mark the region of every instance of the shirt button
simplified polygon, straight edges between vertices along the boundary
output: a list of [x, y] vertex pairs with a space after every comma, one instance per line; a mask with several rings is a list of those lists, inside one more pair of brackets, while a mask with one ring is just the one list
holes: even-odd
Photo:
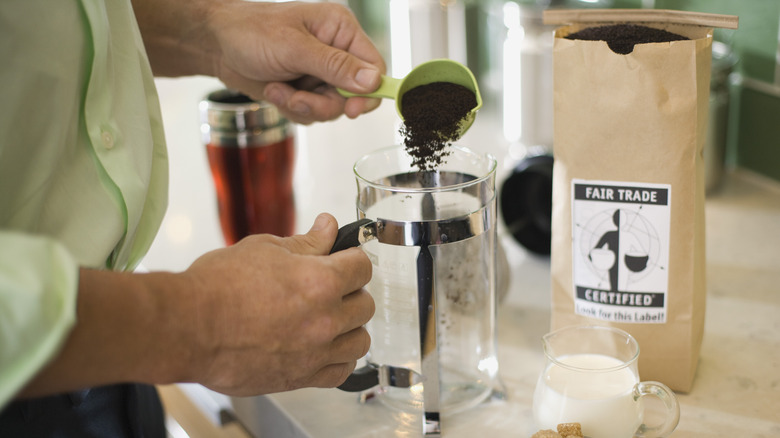
[[114, 138], [112, 134], [104, 130], [101, 134], [101, 139], [103, 143], [103, 146], [107, 149], [112, 149], [114, 146]]

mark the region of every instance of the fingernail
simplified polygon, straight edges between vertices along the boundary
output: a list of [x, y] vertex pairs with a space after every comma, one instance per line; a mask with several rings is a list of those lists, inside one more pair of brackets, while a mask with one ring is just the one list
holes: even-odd
[[278, 106], [282, 104], [282, 94], [278, 87], [271, 86], [267, 86], [264, 91], [264, 96], [266, 100], [273, 104]]
[[377, 108], [378, 108], [382, 101], [381, 99], [367, 99], [366, 102], [363, 112], [366, 113], [372, 111]]
[[308, 115], [311, 111], [310, 107], [306, 104], [302, 102], [298, 102], [290, 105], [290, 110], [301, 115]]
[[375, 86], [379, 73], [376, 69], [365, 68], [360, 70], [359, 70], [355, 77], [355, 81], [361, 86], [367, 88], [371, 88]]
[[329, 218], [324, 213], [320, 213], [315, 220], [314, 224], [312, 226], [310, 231], [318, 231], [323, 229], [327, 226], [329, 222]]

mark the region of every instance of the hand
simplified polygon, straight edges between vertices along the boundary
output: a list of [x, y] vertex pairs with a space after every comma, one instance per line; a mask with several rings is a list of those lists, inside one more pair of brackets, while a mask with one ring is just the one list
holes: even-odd
[[228, 2], [213, 11], [209, 19], [209, 27], [215, 36], [221, 55], [218, 60], [216, 75], [229, 87], [238, 89], [256, 99], [265, 99], [276, 105], [287, 118], [301, 124], [334, 119], [343, 114], [353, 118], [377, 108], [381, 100], [358, 97], [346, 99], [340, 96], [333, 87], [339, 87], [355, 93], [367, 93], [377, 89], [386, 70], [384, 61], [351, 12], [341, 5], [324, 3], [274, 3]]
[[251, 236], [230, 247], [208, 253], [195, 261], [184, 274], [190, 276], [197, 293], [197, 317], [203, 349], [199, 356], [195, 381], [219, 392], [237, 396], [262, 394], [308, 387], [333, 387], [341, 384], [354, 369], [357, 360], [367, 353], [370, 343], [369, 335], [363, 326], [374, 313], [374, 301], [362, 287], [370, 280], [372, 264], [360, 249], [354, 248], [327, 256], [337, 234], [337, 223], [331, 215], [322, 214], [307, 234], [286, 238], [264, 235]]
[[362, 288], [371, 277], [371, 263], [360, 249], [354, 248], [327, 255], [335, 240], [337, 225], [333, 216], [322, 214], [307, 234], [286, 238], [264, 235], [251, 236], [230, 247], [210, 252], [199, 258], [183, 273], [157, 272], [142, 274], [90, 269], [80, 269], [76, 315], [58, 354], [37, 370], [17, 397], [36, 397], [120, 382], [139, 382], [153, 384], [196, 382], [223, 393], [240, 396], [270, 393], [304, 387], [332, 387], [341, 384], [354, 369], [356, 361], [367, 352], [371, 339], [363, 326], [374, 313], [374, 301]]

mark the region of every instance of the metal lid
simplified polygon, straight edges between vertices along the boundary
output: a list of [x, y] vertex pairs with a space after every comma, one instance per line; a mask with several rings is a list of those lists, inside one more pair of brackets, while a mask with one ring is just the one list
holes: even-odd
[[209, 127], [211, 131], [223, 131], [230, 132], [253, 131], [281, 126], [288, 123], [275, 106], [265, 101], [256, 101], [245, 95], [236, 91], [228, 89], [221, 89], [208, 94], [200, 104], [201, 122]]
[[257, 147], [275, 144], [283, 141], [290, 136], [289, 126], [285, 124], [275, 127], [263, 129], [244, 130], [240, 131], [235, 130], [229, 131], [225, 130], [213, 129], [208, 124], [201, 124], [201, 131], [202, 140], [205, 144], [210, 145], [224, 147]]

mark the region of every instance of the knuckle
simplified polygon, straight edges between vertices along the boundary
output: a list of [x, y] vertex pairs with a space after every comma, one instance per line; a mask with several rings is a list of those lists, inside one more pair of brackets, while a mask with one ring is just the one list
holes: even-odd
[[364, 293], [368, 296], [369, 308], [369, 312], [368, 317], [369, 321], [375, 314], [376, 310], [376, 304], [373, 297], [367, 292]]
[[315, 121], [320, 122], [325, 122], [334, 120], [341, 116], [343, 113], [344, 104], [334, 99], [329, 99], [329, 100], [321, 102], [318, 105], [314, 106], [310, 118]]
[[336, 338], [340, 334], [340, 329], [339, 325], [335, 319], [328, 315], [323, 315], [318, 320], [316, 324], [314, 324], [313, 328], [315, 332], [314, 335], [319, 342], [329, 342]]
[[373, 264], [367, 254], [363, 250], [357, 249], [362, 257], [359, 259], [359, 263], [361, 279], [366, 285], [371, 279], [373, 274]]
[[316, 299], [317, 296], [321, 296], [325, 291], [332, 290], [335, 286], [336, 275], [331, 267], [322, 259], [303, 256], [298, 259], [298, 264], [297, 271], [301, 274], [295, 279], [300, 283], [300, 287], [304, 290], [308, 291], [313, 296], [308, 298]]
[[313, 274], [309, 279], [311, 293], [317, 297], [313, 297], [318, 303], [323, 304], [330, 301], [331, 297], [337, 296], [337, 292], [339, 292], [341, 288], [341, 280], [332, 269], [324, 268]]
[[356, 366], [356, 362], [349, 362], [351, 363], [340, 364], [332, 367], [332, 377], [328, 380], [332, 383], [328, 386], [338, 386], [344, 383], [349, 377], [354, 370]]
[[363, 334], [362, 338], [363, 342], [362, 343], [362, 347], [360, 351], [359, 358], [365, 356], [369, 351], [371, 344], [371, 339], [370, 335], [366, 329], [362, 327]]
[[350, 55], [346, 52], [339, 50], [330, 50], [325, 53], [324, 65], [326, 66], [327, 71], [332, 72], [334, 76], [351, 76], [349, 71], [350, 65]]
[[320, 3], [322, 10], [323, 15], [328, 17], [330, 21], [336, 21], [341, 18], [347, 17], [356, 19], [354, 15], [351, 10], [346, 6], [342, 4], [329, 2], [327, 3]]

